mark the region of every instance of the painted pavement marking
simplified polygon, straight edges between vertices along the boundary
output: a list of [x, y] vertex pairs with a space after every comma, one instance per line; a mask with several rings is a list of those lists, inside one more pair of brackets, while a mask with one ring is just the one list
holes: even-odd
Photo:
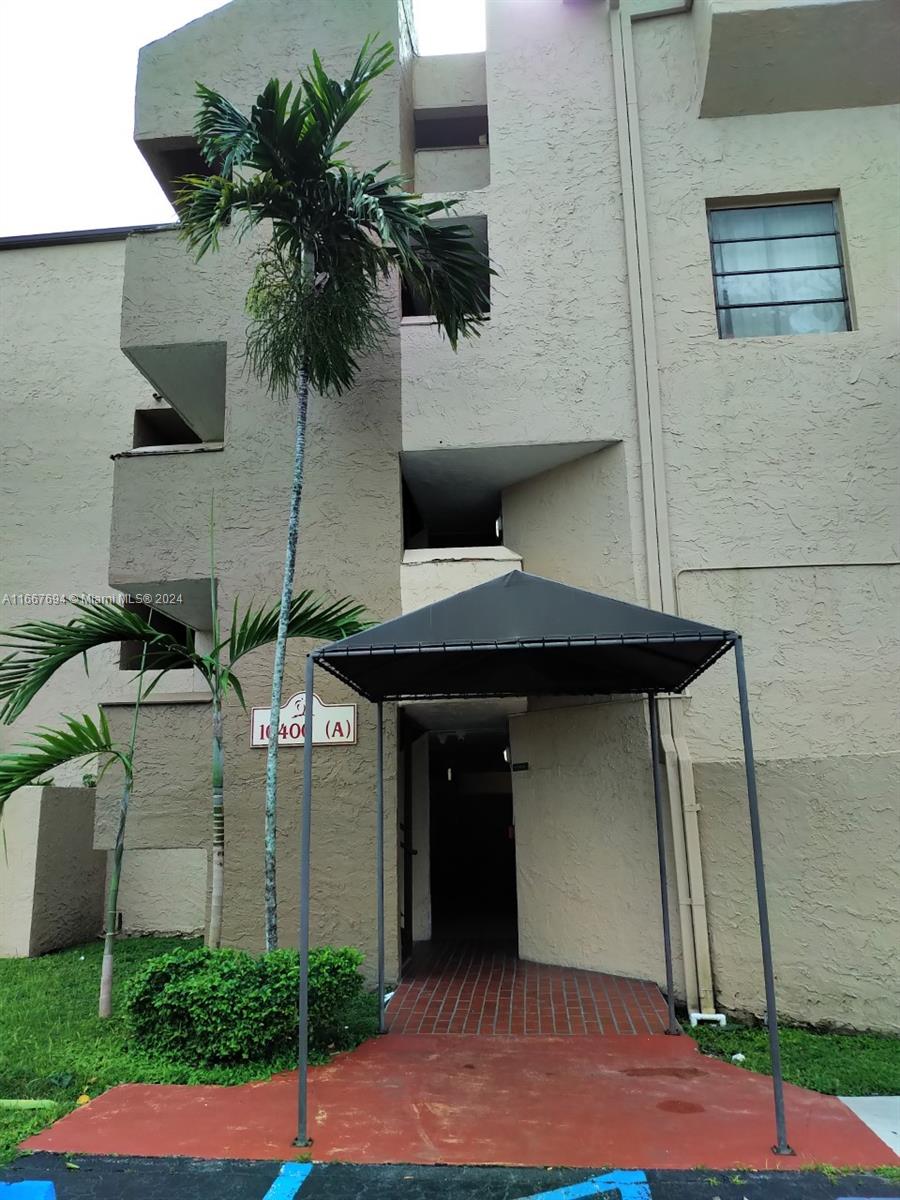
[[48, 1181], [22, 1181], [11, 1184], [0, 1182], [0, 1199], [5, 1200], [56, 1200], [56, 1191], [53, 1183]]
[[548, 1192], [536, 1193], [522, 1200], [586, 1200], [591, 1197], [597, 1197], [614, 1192], [618, 1192], [618, 1200], [652, 1200], [650, 1187], [643, 1171], [615, 1171], [600, 1176], [596, 1176], [581, 1183], [564, 1187]]
[[279, 1174], [266, 1193], [262, 1200], [293, 1200], [312, 1171], [312, 1164], [306, 1163], [284, 1163], [281, 1168]]

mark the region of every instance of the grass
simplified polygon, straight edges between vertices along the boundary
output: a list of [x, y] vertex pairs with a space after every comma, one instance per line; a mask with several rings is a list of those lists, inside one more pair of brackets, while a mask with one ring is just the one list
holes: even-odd
[[[146, 961], [177, 946], [203, 944], [197, 939], [143, 937], [123, 939], [117, 944], [112, 1017], [103, 1021], [96, 1016], [102, 945], [99, 941], [37, 958], [0, 960], [0, 1098], [53, 1099], [56, 1109], [0, 1109], [0, 1164], [14, 1157], [17, 1143], [72, 1109], [82, 1093], [92, 1097], [119, 1083], [237, 1084], [265, 1078], [296, 1065], [294, 1052], [280, 1060], [202, 1068], [153, 1056], [130, 1044], [121, 1009], [122, 984]], [[366, 996], [347, 1019], [361, 1040], [374, 1030], [375, 998]]]
[[[847, 1096], [900, 1094], [900, 1038], [870, 1034], [835, 1034], [781, 1026], [780, 1039], [783, 1074], [787, 1082], [826, 1094]], [[687, 1030], [697, 1041], [703, 1052], [728, 1061], [738, 1052], [745, 1056], [743, 1067], [760, 1073], [771, 1074], [767, 1032], [764, 1028], [698, 1026]]]

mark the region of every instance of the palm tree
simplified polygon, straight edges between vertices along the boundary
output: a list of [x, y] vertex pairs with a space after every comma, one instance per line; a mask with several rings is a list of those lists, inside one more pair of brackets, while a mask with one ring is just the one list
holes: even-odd
[[[138, 696], [149, 694], [169, 669], [198, 669], [209, 687], [212, 699], [212, 807], [213, 823], [210, 913], [207, 940], [212, 947], [220, 945], [224, 886], [224, 854], [225, 850], [224, 795], [223, 702], [232, 688], [243, 706], [243, 690], [233, 667], [243, 656], [274, 642], [279, 624], [279, 606], [249, 608], [241, 617], [235, 600], [229, 636], [219, 638], [218, 619], [214, 616], [214, 642], [209, 654], [200, 654], [191, 644], [184, 646], [174, 636], [157, 629], [139, 613], [117, 604], [73, 602], [80, 614], [65, 624], [45, 621], [23, 623], [0, 636], [0, 647], [14, 652], [0, 661], [0, 723], [10, 723], [23, 712], [34, 697], [64, 664], [87, 653], [101, 645], [126, 641], [141, 643], [143, 653]], [[305, 590], [293, 598], [288, 615], [288, 637], [336, 640], [366, 627], [362, 607], [348, 600], [326, 601]], [[158, 672], [146, 688], [142, 687], [144, 673]], [[217, 609], [213, 592], [213, 613]]]
[[406, 191], [406, 177], [381, 175], [387, 163], [368, 171], [357, 171], [340, 157], [350, 143], [337, 141], [343, 129], [369, 97], [372, 81], [389, 69], [394, 61], [391, 43], [378, 45], [369, 37], [344, 83], [328, 76], [317, 54], [296, 88], [270, 79], [247, 117], [219, 93], [198, 84], [199, 111], [194, 131], [211, 175], [184, 177], [176, 200], [183, 238], [198, 257], [218, 248], [220, 231], [229, 223], [237, 240], [266, 221], [269, 241], [259, 257], [248, 297], [247, 361], [276, 397], [296, 396], [293, 469], [282, 592], [274, 662], [266, 785], [265, 872], [267, 949], [277, 946], [275, 835], [276, 829], [277, 736], [303, 483], [309, 389], [339, 394], [354, 383], [362, 355], [381, 346], [391, 329], [384, 311], [384, 282], [397, 274], [427, 305], [455, 350], [461, 337], [477, 335], [487, 311], [489, 263], [465, 224], [434, 224], [432, 217], [452, 211], [456, 201], [426, 201]]
[[7, 799], [18, 789], [35, 783], [48, 773], [65, 764], [81, 760], [86, 764], [96, 760], [101, 766], [100, 774], [115, 761], [122, 766], [124, 778], [112, 867], [108, 883], [104, 943], [99, 994], [98, 1015], [103, 1018], [111, 1015], [114, 946], [117, 922], [118, 900], [126, 825], [134, 778], [134, 750], [142, 693], [143, 671], [133, 716], [129, 747], [120, 747], [113, 742], [106, 718], [101, 709], [97, 722], [85, 714], [79, 719], [64, 717], [66, 729], [54, 730], [46, 727], [29, 743], [15, 751], [0, 755], [0, 817]]

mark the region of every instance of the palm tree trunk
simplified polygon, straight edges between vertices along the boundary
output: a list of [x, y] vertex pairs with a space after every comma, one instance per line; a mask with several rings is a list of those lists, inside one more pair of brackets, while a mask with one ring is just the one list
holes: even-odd
[[[113, 961], [118, 909], [118, 897], [124, 847], [126, 824], [133, 786], [133, 769], [127, 768], [125, 774], [114, 853], [113, 867], [108, 886], [104, 946], [102, 962], [98, 1012], [100, 1018], [110, 1017], [112, 1008]], [[142, 650], [137, 693], [134, 707], [129, 746], [129, 758], [133, 765], [138, 720], [143, 696], [144, 674], [146, 665], [147, 647], [145, 642]]]
[[[276, 795], [278, 739], [287, 635], [294, 580], [299, 523], [299, 511], [302, 496], [309, 383], [307, 370], [303, 367], [298, 378], [294, 465], [282, 592], [275, 650], [266, 773], [265, 822], [265, 944], [268, 951], [278, 946], [276, 871]], [[311, 713], [306, 717], [308, 736], [311, 736]]]
[[102, 961], [98, 1016], [102, 1018], [110, 1017], [112, 1008], [113, 956], [117, 922], [117, 905], [124, 846], [125, 828], [133, 784], [133, 777], [130, 771], [126, 773], [122, 794], [112, 870], [108, 886], [104, 945]]
[[224, 835], [224, 778], [223, 719], [220, 688], [217, 680], [213, 691], [212, 726], [212, 814], [213, 827], [210, 912], [207, 943], [210, 948], [219, 948], [221, 941], [224, 881], [225, 840]]

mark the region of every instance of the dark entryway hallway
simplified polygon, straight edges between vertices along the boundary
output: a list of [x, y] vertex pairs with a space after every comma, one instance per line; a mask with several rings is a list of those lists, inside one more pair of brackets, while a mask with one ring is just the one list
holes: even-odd
[[471, 731], [455, 736], [433, 738], [430, 760], [430, 867], [432, 940], [437, 943], [477, 941], [515, 953], [517, 940], [516, 868], [512, 786], [509, 766], [504, 757], [509, 737], [505, 728], [501, 731]]

